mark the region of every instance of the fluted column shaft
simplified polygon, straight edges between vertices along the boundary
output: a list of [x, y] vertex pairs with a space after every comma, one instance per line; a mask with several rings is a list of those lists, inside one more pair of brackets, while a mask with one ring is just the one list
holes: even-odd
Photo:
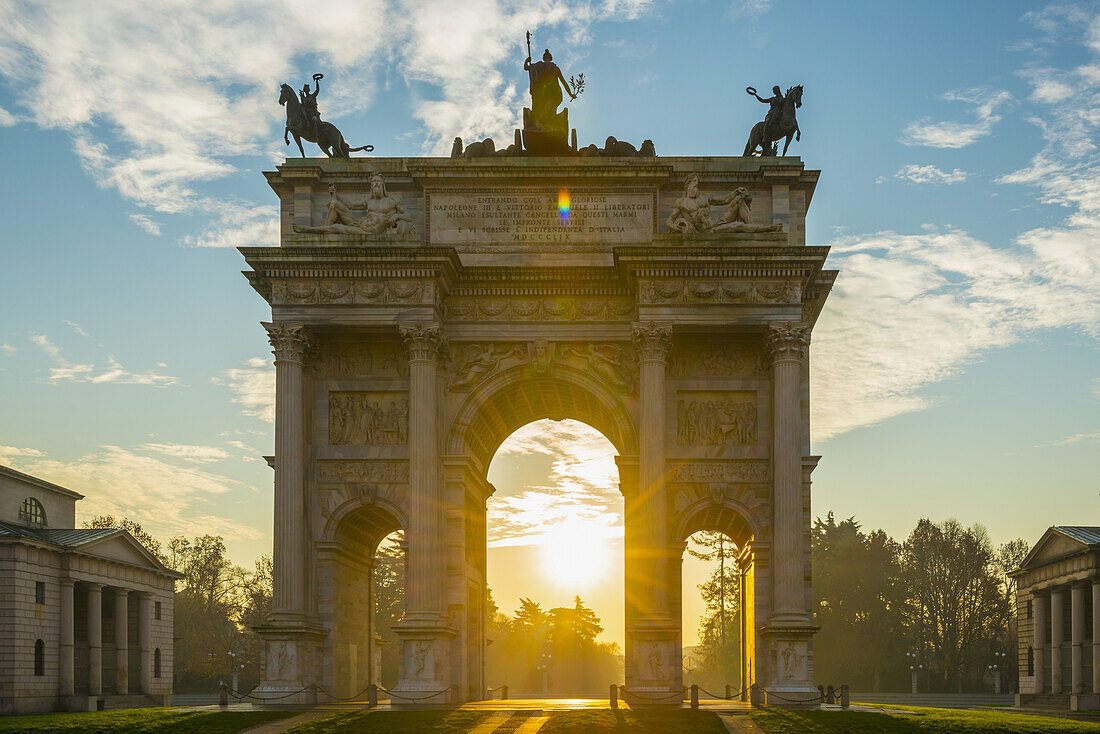
[[140, 593], [138, 597], [138, 640], [140, 656], [140, 679], [141, 693], [148, 694], [152, 692], [153, 684], [153, 660], [151, 627], [153, 607], [153, 602], [150, 593]]
[[1064, 641], [1064, 591], [1059, 588], [1051, 591], [1051, 682], [1051, 692], [1060, 695], [1063, 691], [1062, 662], [1062, 645]]
[[1083, 650], [1085, 623], [1084, 615], [1086, 587], [1082, 584], [1076, 584], [1071, 587], [1070, 599], [1071, 609], [1071, 685], [1070, 692], [1074, 694], [1084, 694], [1083, 655]]
[[803, 492], [801, 445], [801, 415], [800, 396], [801, 366], [809, 340], [809, 327], [796, 321], [770, 325], [769, 340], [772, 352], [773, 386], [773, 430], [774, 542], [773, 548], [774, 568], [774, 614], [805, 617], [802, 534]]
[[439, 326], [418, 324], [399, 328], [408, 348], [410, 385], [409, 449], [410, 504], [408, 543], [409, 575], [406, 580], [408, 597], [407, 613], [443, 613], [443, 571], [445, 564], [442, 542], [442, 513], [438, 437], [438, 357], [443, 341]]
[[62, 580], [60, 589], [61, 595], [59, 649], [59, 696], [73, 696], [75, 692], [74, 639], [74, 582], [70, 580]]
[[302, 615], [307, 612], [304, 585], [305, 543], [304, 437], [302, 393], [302, 373], [307, 336], [302, 324], [264, 323], [275, 356], [276, 380], [275, 465], [273, 564], [274, 586], [272, 614]]
[[1033, 670], [1036, 688], [1036, 693], [1042, 693], [1047, 689], [1049, 681], [1044, 674], [1044, 663], [1046, 642], [1047, 614], [1049, 607], [1049, 602], [1034, 593], [1031, 600], [1033, 616]]
[[114, 593], [115, 605], [116, 678], [116, 695], [128, 695], [129, 690], [128, 659], [128, 597], [126, 589], [115, 589]]
[[1092, 651], [1093, 679], [1092, 690], [1094, 694], [1100, 693], [1100, 581], [1092, 582]]
[[87, 637], [89, 652], [89, 695], [94, 696], [102, 695], [102, 586], [98, 584], [88, 584], [87, 597]]
[[642, 526], [640, 532], [644, 554], [654, 572], [644, 602], [648, 612], [668, 612], [667, 583], [667, 557], [665, 479], [665, 372], [672, 331], [672, 325], [646, 322], [634, 325], [633, 334], [639, 357], [639, 387], [640, 407], [638, 507]]

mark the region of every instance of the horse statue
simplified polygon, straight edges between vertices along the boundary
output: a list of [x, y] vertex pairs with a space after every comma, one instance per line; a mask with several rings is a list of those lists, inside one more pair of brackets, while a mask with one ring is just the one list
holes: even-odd
[[302, 139], [315, 143], [329, 157], [349, 158], [352, 151], [373, 151], [374, 145], [350, 147], [339, 130], [329, 122], [321, 121], [317, 133], [313, 132], [302, 109], [302, 105], [295, 91], [289, 85], [282, 83], [280, 93], [279, 104], [286, 107], [286, 120], [284, 134], [284, 143], [290, 145], [289, 137], [292, 133], [303, 158], [305, 158]]
[[[764, 120], [754, 125], [750, 133], [743, 155], [748, 156], [753, 156], [759, 147], [762, 155], [766, 155], [770, 152], [774, 156], [777, 149], [777, 141], [785, 138], [782, 155], [786, 155], [787, 150], [792, 139], [800, 140], [800, 130], [797, 122], [795, 110], [801, 107], [803, 89], [802, 84], [788, 89], [783, 98], [781, 111], [776, 122], [768, 126]], [[755, 90], [749, 89], [751, 94], [755, 95]], [[768, 130], [765, 135], [765, 126]]]

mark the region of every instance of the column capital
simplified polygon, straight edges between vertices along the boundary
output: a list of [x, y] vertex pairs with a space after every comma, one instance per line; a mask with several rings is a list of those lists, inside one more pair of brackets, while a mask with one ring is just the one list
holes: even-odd
[[410, 361], [428, 361], [435, 362], [446, 341], [439, 324], [429, 323], [417, 323], [405, 325], [399, 325], [398, 330], [407, 347]]
[[276, 363], [283, 361], [288, 362], [302, 363], [309, 344], [308, 336], [305, 325], [299, 323], [269, 322], [260, 322], [267, 332]]
[[648, 321], [635, 323], [632, 327], [632, 336], [641, 362], [665, 362], [671, 345], [672, 327], [670, 323]]
[[104, 586], [103, 584], [93, 582], [81, 581], [82, 585], [90, 592], [101, 592]]
[[768, 342], [773, 363], [785, 361], [801, 361], [810, 342], [810, 326], [801, 322], [788, 321], [769, 323]]

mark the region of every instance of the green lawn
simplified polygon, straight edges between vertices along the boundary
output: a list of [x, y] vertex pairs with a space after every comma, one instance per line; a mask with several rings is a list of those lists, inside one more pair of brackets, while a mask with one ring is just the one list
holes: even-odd
[[552, 711], [546, 724], [539, 730], [539, 734], [606, 734], [614, 732], [628, 732], [640, 734], [726, 734], [726, 729], [716, 715], [710, 712], [688, 710], [633, 709], [620, 711], [600, 710]]
[[1011, 713], [891, 706], [891, 709], [911, 711], [913, 715], [849, 711], [808, 711], [754, 710], [749, 716], [767, 734], [1038, 734], [1100, 733], [1100, 724], [1051, 717], [1035, 716]]
[[130, 734], [234, 734], [270, 721], [288, 717], [294, 712], [268, 711], [244, 712], [191, 712], [168, 709], [130, 709], [124, 710], [87, 713], [44, 714], [29, 716], [0, 717], [0, 732], [64, 734], [101, 734], [123, 732]]
[[453, 710], [428, 710], [424, 711], [361, 711], [324, 717], [299, 726], [290, 731], [295, 734], [462, 734], [489, 716], [489, 712]]

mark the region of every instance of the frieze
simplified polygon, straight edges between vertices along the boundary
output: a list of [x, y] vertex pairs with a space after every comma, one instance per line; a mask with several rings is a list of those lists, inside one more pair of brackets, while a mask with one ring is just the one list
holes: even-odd
[[497, 321], [623, 321], [632, 318], [635, 306], [631, 299], [621, 298], [527, 297], [481, 297], [457, 296], [444, 301], [444, 315], [447, 320]]
[[318, 353], [310, 363], [310, 369], [316, 376], [328, 378], [386, 377], [399, 377], [404, 378], [408, 376], [408, 363], [404, 347], [392, 341], [378, 341], [376, 342], [329, 342], [319, 345]]
[[755, 444], [757, 439], [757, 416], [756, 393], [752, 391], [737, 391], [739, 392], [680, 393], [677, 405], [677, 444], [683, 446], [723, 445], [732, 446]]
[[642, 303], [657, 304], [796, 304], [801, 302], [801, 289], [797, 283], [764, 281], [750, 282], [727, 280], [662, 280], [643, 282], [639, 287], [639, 299]]
[[670, 478], [675, 481], [696, 482], [767, 482], [771, 480], [771, 462], [767, 460], [742, 459], [744, 460], [726, 460], [679, 462], [672, 463], [672, 473]]
[[406, 445], [408, 440], [409, 402], [407, 398], [396, 399], [394, 393], [335, 391], [329, 393], [329, 445], [374, 446]]
[[678, 344], [675, 348], [671, 365], [672, 376], [680, 378], [693, 377], [757, 377], [769, 375], [770, 358], [761, 345], [742, 342], [721, 344], [688, 342]]
[[556, 359], [581, 365], [585, 371], [616, 391], [633, 394], [637, 383], [638, 373], [638, 358], [634, 347], [613, 343], [603, 343], [581, 342], [579, 343], [559, 343], [556, 347]]
[[272, 284], [272, 304], [306, 305], [414, 304], [433, 303], [434, 291], [432, 285], [424, 281], [410, 280], [313, 279], [277, 279]]
[[318, 476], [320, 482], [407, 482], [409, 478], [408, 462], [404, 460], [387, 459], [365, 460], [335, 460], [327, 459], [318, 461]]

